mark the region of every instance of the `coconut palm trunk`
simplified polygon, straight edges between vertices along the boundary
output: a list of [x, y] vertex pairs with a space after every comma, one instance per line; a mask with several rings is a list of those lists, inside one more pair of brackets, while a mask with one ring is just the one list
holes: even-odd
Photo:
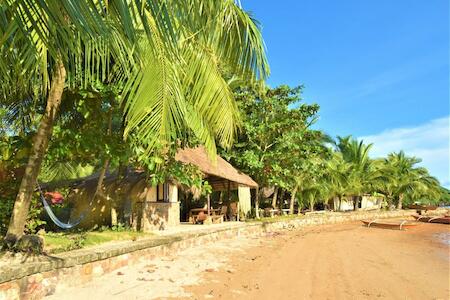
[[403, 194], [399, 194], [398, 202], [397, 207], [397, 209], [402, 209], [403, 199], [404, 195]]
[[294, 203], [296, 195], [298, 188], [297, 184], [293, 190], [292, 189], [290, 201], [289, 214], [294, 214]]
[[309, 200], [309, 206], [310, 212], [313, 212], [314, 210], [314, 201], [315, 203], [314, 199], [314, 195], [310, 195]]
[[31, 149], [30, 154], [14, 205], [14, 206], [5, 240], [8, 244], [15, 243], [23, 234], [28, 215], [29, 209], [36, 183], [37, 178], [39, 174], [44, 156], [47, 150], [48, 144], [52, 134], [53, 124], [61, 102], [66, 76], [66, 71], [64, 65], [60, 62], [58, 62], [53, 72], [51, 87], [48, 94], [46, 108], [44, 114], [41, 119], [37, 132], [33, 139], [33, 145]]
[[342, 203], [342, 197], [340, 194], [338, 197], [338, 211], [341, 211]]

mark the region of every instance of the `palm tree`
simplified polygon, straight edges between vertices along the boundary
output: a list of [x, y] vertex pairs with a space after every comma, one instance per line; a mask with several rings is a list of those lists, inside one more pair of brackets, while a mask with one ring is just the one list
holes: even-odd
[[54, 1], [22, 0], [10, 0], [0, 3], [0, 72], [2, 79], [0, 86], [0, 101], [6, 101], [20, 94], [19, 99], [31, 98], [44, 99], [44, 112], [35, 135], [31, 152], [15, 203], [6, 239], [13, 242], [22, 235], [35, 183], [38, 176], [65, 88], [89, 88], [100, 82], [121, 87], [126, 126], [125, 137], [131, 136], [150, 153], [157, 143], [169, 145], [191, 130], [212, 154], [215, 150], [215, 138], [224, 146], [229, 146], [233, 140], [239, 118], [236, 105], [229, 87], [221, 75], [221, 66], [226, 66], [236, 75], [255, 79], [264, 78], [269, 73], [261, 35], [256, 22], [231, 0], [223, 1], [152, 1], [95, 1], [66, 0]]
[[413, 199], [422, 194], [436, 194], [438, 197], [440, 186], [436, 178], [429, 175], [427, 169], [415, 166], [422, 161], [415, 157], [407, 157], [404, 152], [400, 151], [401, 152], [389, 154], [385, 161], [385, 167], [384, 172], [386, 172], [390, 175], [390, 179], [385, 186], [384, 190], [387, 195], [392, 197], [397, 200], [397, 208], [402, 209], [404, 199], [407, 195]]
[[383, 179], [383, 175], [377, 167], [373, 160], [369, 156], [369, 152], [372, 146], [372, 144], [365, 145], [363, 141], [358, 141], [350, 136], [345, 137], [338, 137], [337, 150], [342, 154], [343, 160], [349, 164], [350, 171], [347, 177], [348, 187], [348, 194], [353, 195], [354, 211], [358, 209], [360, 199], [363, 193], [367, 193], [372, 191], [379, 180]]
[[329, 198], [337, 198], [338, 202], [337, 208], [335, 207], [336, 211], [341, 209], [342, 198], [347, 194], [349, 187], [349, 178], [351, 167], [349, 163], [345, 162], [340, 152], [335, 152], [332, 157], [327, 164], [327, 182], [329, 194]]
[[303, 181], [303, 185], [301, 190], [299, 194], [300, 194], [300, 199], [306, 200], [309, 206], [309, 211], [314, 211], [314, 205], [320, 201], [325, 201], [329, 192], [328, 187], [325, 182], [323, 177], [318, 178], [314, 178]]

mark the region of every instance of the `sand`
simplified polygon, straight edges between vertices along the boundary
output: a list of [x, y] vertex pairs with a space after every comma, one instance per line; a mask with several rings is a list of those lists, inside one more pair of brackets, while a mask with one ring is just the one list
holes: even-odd
[[438, 224], [423, 224], [407, 231], [366, 228], [356, 223], [320, 226], [269, 234], [263, 237], [227, 240], [204, 246], [185, 250], [175, 256], [152, 260], [147, 263], [124, 268], [116, 272], [101, 277], [83, 286], [61, 290], [47, 299], [155, 299], [160, 298], [213, 299], [450, 299], [449, 226]]

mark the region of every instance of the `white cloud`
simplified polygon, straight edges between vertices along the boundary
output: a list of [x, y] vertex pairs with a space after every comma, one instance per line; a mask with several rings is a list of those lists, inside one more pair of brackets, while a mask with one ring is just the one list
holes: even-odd
[[421, 164], [429, 169], [431, 174], [439, 179], [443, 186], [450, 187], [449, 169], [450, 161], [450, 154], [449, 141], [450, 129], [449, 117], [436, 119], [416, 127], [390, 129], [374, 135], [359, 137], [366, 143], [374, 143], [373, 147], [371, 151], [371, 156], [376, 157], [385, 156], [392, 152], [396, 152], [403, 150], [407, 155], [419, 157], [423, 160]]

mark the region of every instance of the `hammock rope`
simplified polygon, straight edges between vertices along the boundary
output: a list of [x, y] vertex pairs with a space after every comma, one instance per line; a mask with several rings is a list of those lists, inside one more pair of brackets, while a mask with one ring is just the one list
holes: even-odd
[[87, 211], [91, 206], [95, 197], [95, 194], [93, 197], [85, 211], [82, 212], [77, 220], [73, 222], [68, 221], [70, 222], [65, 223], [59, 220], [56, 216], [51, 208], [51, 207], [46, 200], [41, 188], [38, 182], [37, 181], [37, 186], [39, 191], [41, 200], [43, 204], [44, 208], [48, 215], [55, 225], [56, 225], [62, 229], [66, 230], [71, 229], [75, 227], [81, 223], [85, 217]]

